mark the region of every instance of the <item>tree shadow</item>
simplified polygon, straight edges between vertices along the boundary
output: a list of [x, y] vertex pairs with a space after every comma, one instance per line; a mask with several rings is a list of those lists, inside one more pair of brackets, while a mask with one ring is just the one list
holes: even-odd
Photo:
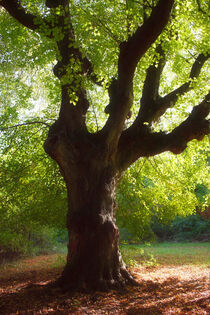
[[59, 289], [55, 287], [51, 287], [49, 280], [38, 283], [34, 281], [16, 284], [15, 287], [12, 281], [5, 290], [0, 291], [0, 314], [11, 314], [15, 313], [20, 314], [92, 314], [122, 314], [131, 315], [140, 314], [145, 315], [173, 314], [193, 314], [192, 311], [196, 312], [196, 314], [206, 314], [198, 312], [205, 311], [207, 313], [209, 298], [207, 291], [207, 278], [205, 277], [193, 280], [186, 280], [182, 281], [175, 277], [169, 277], [164, 281], [142, 280], [138, 287], [129, 287], [127, 291], [114, 291], [107, 293], [102, 293], [98, 292], [93, 294], [77, 293], [73, 294], [68, 292], [63, 292]]
[[164, 282], [150, 281], [142, 281], [142, 285], [140, 289], [136, 290], [134, 294], [129, 298], [129, 303], [122, 301], [121, 306], [122, 309], [126, 309], [125, 314], [128, 315], [143, 314], [141, 315], [178, 314], [207, 314], [209, 309], [208, 307], [210, 300], [210, 295], [208, 289], [208, 282], [207, 277], [203, 277], [198, 279], [192, 280], [180, 280], [175, 277], [169, 277]]

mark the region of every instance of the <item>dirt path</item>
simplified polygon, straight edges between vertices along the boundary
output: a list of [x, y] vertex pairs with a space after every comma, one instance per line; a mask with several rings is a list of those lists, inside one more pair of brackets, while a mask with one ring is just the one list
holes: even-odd
[[210, 314], [210, 286], [209, 282], [210, 274], [210, 269], [196, 266], [164, 267], [158, 267], [150, 269], [144, 267], [136, 268], [132, 270], [140, 284], [139, 286], [130, 288], [126, 291], [105, 293], [85, 294], [78, 294], [72, 295], [53, 289], [49, 289], [46, 285], [58, 277], [61, 270], [60, 268], [44, 267], [44, 263], [40, 270], [35, 263], [38, 258], [34, 258], [34, 261], [28, 261], [28, 269], [23, 271], [11, 270], [6, 273], [0, 273], [0, 314], [96, 314], [100, 315], [105, 314], [125, 314], [129, 315], [136, 314], [149, 314], [153, 315], [166, 314], [201, 314], [206, 315]]

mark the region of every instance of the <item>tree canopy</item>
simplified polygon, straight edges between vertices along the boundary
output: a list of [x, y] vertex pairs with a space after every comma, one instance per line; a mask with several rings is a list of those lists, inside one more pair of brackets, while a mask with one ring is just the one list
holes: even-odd
[[[142, 96], [141, 105], [141, 119], [149, 124], [153, 121], [152, 128], [170, 131], [180, 122], [184, 120], [183, 112], [186, 118], [190, 107], [200, 102], [208, 92], [206, 67], [208, 56], [208, 5], [206, 1], [186, 1], [184, 7], [180, 1], [175, 1], [173, 12], [169, 22], [156, 41], [149, 47], [145, 47], [146, 53], [139, 51], [138, 66], [135, 72], [133, 93], [131, 105], [133, 114], [127, 122], [129, 126], [138, 116], [139, 101]], [[88, 97], [89, 105], [87, 119], [89, 129], [97, 117], [98, 124], [97, 128], [101, 129], [107, 118], [103, 111], [109, 112], [106, 106], [109, 102], [107, 90], [109, 86], [119, 74], [118, 57], [123, 55], [123, 43], [134, 40], [134, 34], [138, 34], [137, 30], [143, 32], [142, 25], [144, 21], [150, 21], [149, 16], [157, 1], [132, 1], [106, 1], [106, 4], [100, 1], [69, 1], [71, 21], [70, 28], [74, 30], [70, 44], [73, 48], [73, 54], [80, 50], [81, 56], [76, 57], [76, 61], [72, 59], [73, 67], [70, 63], [68, 68], [69, 73], [61, 80], [67, 80], [71, 87], [69, 93], [73, 103], [76, 97], [74, 91], [79, 79], [88, 91]], [[52, 24], [53, 19], [61, 19], [62, 10], [59, 6], [55, 9], [48, 3], [49, 8], [45, 6], [45, 1], [23, 1], [22, 5], [17, 1], [2, 1], [1, 4], [10, 14], [1, 9], [1, 87], [1, 97], [3, 105], [10, 105], [6, 110], [15, 111], [12, 105], [22, 108], [34, 105], [35, 100], [47, 104], [55, 111], [58, 110], [60, 89], [58, 80], [53, 77], [51, 70], [60, 54], [56, 45], [56, 40], [63, 36], [59, 22]], [[156, 104], [156, 110], [148, 120], [149, 106], [144, 105], [149, 96]], [[143, 33], [140, 38], [139, 48], [148, 36]], [[109, 129], [109, 124], [114, 113], [110, 114], [105, 129]], [[132, 68], [130, 64], [133, 59], [128, 56], [126, 66]], [[82, 70], [85, 75], [81, 77], [80, 71], [76, 67], [87, 68]], [[173, 113], [173, 123], [169, 122]], [[161, 6], [165, 7], [165, 1]], [[161, 22], [164, 16], [160, 16]], [[24, 29], [20, 23], [26, 26]], [[169, 0], [168, 5], [172, 5]], [[152, 29], [149, 24], [148, 29]], [[145, 87], [142, 95], [143, 86]], [[157, 118], [161, 117], [161, 121]]]

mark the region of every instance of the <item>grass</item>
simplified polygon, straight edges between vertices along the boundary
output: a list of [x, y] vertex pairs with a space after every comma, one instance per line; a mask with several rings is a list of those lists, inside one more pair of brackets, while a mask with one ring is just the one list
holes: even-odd
[[150, 244], [132, 245], [122, 245], [121, 248], [125, 261], [129, 264], [131, 263], [131, 265], [136, 263], [146, 265], [155, 265], [166, 266], [173, 265], [171, 266], [186, 265], [197, 265], [205, 267], [210, 265], [210, 242], [203, 243], [197, 242], [191, 242], [193, 243], [186, 242], [180, 243], [165, 242], [161, 243]]
[[0, 278], [7, 278], [9, 274], [12, 278], [12, 275], [19, 274], [38, 272], [43, 272], [56, 269], [62, 269], [64, 266], [66, 262], [66, 254], [61, 254], [59, 253], [57, 254], [40, 255], [38, 256], [28, 257], [20, 259], [15, 262], [8, 263], [6, 264], [0, 265]]
[[[138, 265], [149, 267], [160, 266], [171, 266], [194, 265], [202, 267], [206, 267], [210, 266], [210, 242], [206, 243], [193, 242], [191, 243], [179, 243], [166, 242], [162, 243], [133, 245], [121, 245], [121, 251], [124, 259], [127, 265], [131, 267]], [[23, 273], [26, 271], [30, 272], [30, 270], [38, 270], [42, 271], [52, 269], [61, 268], [65, 265], [66, 259], [66, 253], [59, 253], [61, 252], [47, 255], [41, 255], [37, 257], [24, 258], [14, 262], [2, 265], [0, 265], [0, 277], [4, 277], [5, 274], [9, 272], [10, 274], [18, 272]]]

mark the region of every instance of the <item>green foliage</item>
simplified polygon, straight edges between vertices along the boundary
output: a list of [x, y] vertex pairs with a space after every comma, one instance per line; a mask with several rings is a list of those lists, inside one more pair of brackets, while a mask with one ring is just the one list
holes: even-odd
[[14, 232], [10, 229], [0, 231], [0, 265], [1, 263], [1, 257], [5, 257], [5, 261], [8, 254], [8, 261], [10, 258], [10, 256], [29, 255], [34, 255], [54, 253], [66, 253], [67, 247], [66, 248], [67, 240], [67, 232], [64, 230], [54, 228], [47, 226], [37, 226], [39, 225], [33, 227], [33, 230], [28, 229], [28, 231], [24, 230], [16, 232]]
[[[30, 239], [29, 235], [34, 235], [33, 232], [38, 238], [38, 233], [44, 229], [51, 228], [64, 228], [65, 226], [67, 204], [65, 187], [58, 170], [54, 162], [48, 158], [43, 149], [43, 142], [46, 135], [46, 129], [41, 125], [36, 124], [9, 129], [0, 134], [1, 145], [0, 174], [0, 243], [3, 248], [9, 250], [25, 252], [32, 252], [32, 247], [36, 248], [36, 244]], [[45, 239], [52, 238], [46, 232]], [[38, 252], [38, 249], [33, 250]]]
[[210, 243], [208, 242], [203, 243], [199, 242], [178, 242], [162, 242], [160, 243], [149, 244], [129, 245], [123, 245], [121, 249], [123, 254], [123, 258], [129, 263], [130, 260], [132, 266], [139, 265], [143, 265], [149, 268], [159, 266], [169, 266], [190, 265], [209, 266], [210, 260]]
[[184, 153], [178, 156], [166, 153], [154, 158], [151, 158], [136, 162], [125, 174], [120, 185], [117, 196], [119, 208], [117, 212], [117, 220], [120, 227], [127, 229], [127, 233], [130, 233], [129, 237], [124, 236], [126, 240], [130, 242], [145, 239], [155, 239], [154, 233], [151, 227], [152, 222], [154, 222], [154, 217], [158, 219], [159, 224], [170, 224], [176, 216], [186, 216], [195, 213], [197, 205], [204, 209], [209, 202], [209, 192], [207, 188], [209, 184], [208, 167], [207, 155], [208, 153], [208, 136], [200, 143], [192, 142]]
[[130, 268], [137, 267], [140, 265], [142, 265], [148, 267], [153, 267], [158, 266], [157, 260], [156, 259], [152, 253], [150, 251], [150, 244], [147, 244], [143, 246], [131, 245], [125, 245], [121, 246], [121, 250], [123, 258], [125, 262]]
[[202, 216], [198, 215], [191, 215], [186, 217], [181, 217], [177, 216], [169, 225], [162, 224], [156, 219], [154, 219], [151, 225], [153, 231], [157, 237], [161, 241], [167, 240], [176, 241], [210, 241], [210, 220], [202, 218]]
[[[18, 222], [25, 220], [25, 224], [36, 223], [43, 224], [47, 221], [49, 225], [64, 226], [65, 211], [62, 216], [58, 209], [65, 209], [66, 205], [66, 192], [58, 170], [55, 165], [46, 155], [42, 147], [42, 140], [45, 135], [38, 127], [30, 128], [26, 127], [25, 131], [19, 132], [14, 136], [13, 132], [7, 136], [8, 146], [5, 146], [2, 156], [1, 162], [0, 187], [0, 194], [2, 197], [0, 201], [1, 209], [2, 221], [8, 222], [8, 220], [16, 220], [18, 227]], [[52, 196], [52, 190], [54, 193]]]
[[210, 220], [206, 220], [202, 218], [202, 217], [198, 215], [193, 215], [195, 216], [190, 216], [186, 218], [178, 217], [173, 221], [171, 229], [172, 236], [174, 240], [180, 241], [191, 240], [189, 241], [196, 240], [206, 240], [204, 241], [210, 240]]
[[197, 184], [195, 189], [195, 193], [197, 198], [201, 204], [205, 202], [207, 196], [208, 196], [210, 191], [209, 190], [207, 186], [203, 184]]

